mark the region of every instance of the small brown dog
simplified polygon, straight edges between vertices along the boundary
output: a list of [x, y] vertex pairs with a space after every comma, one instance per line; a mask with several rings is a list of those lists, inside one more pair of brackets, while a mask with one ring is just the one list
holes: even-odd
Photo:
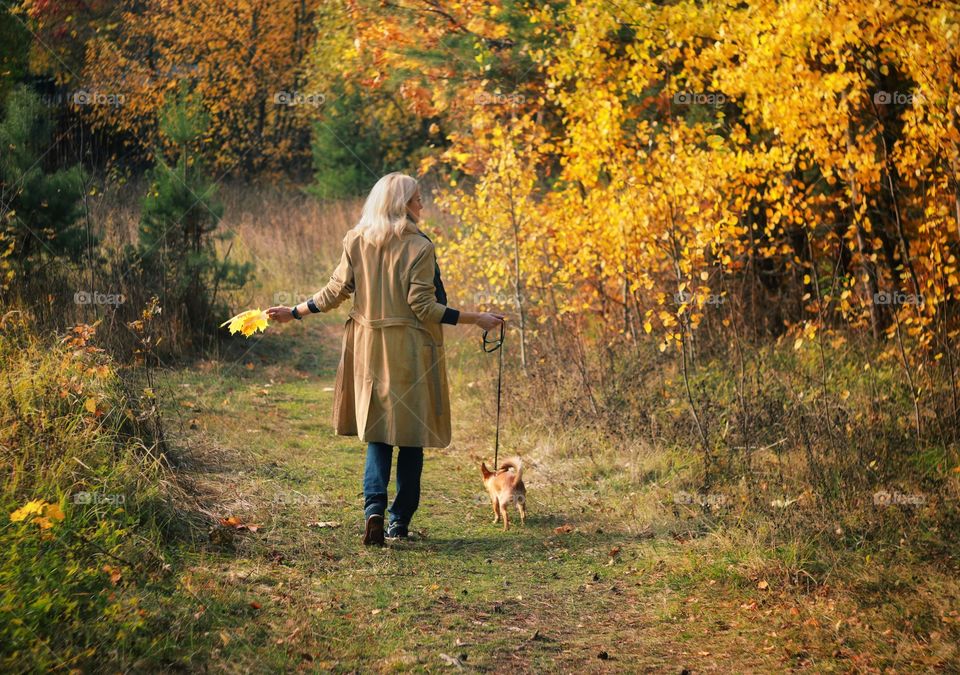
[[490, 496], [494, 512], [494, 519], [492, 523], [496, 524], [502, 514], [504, 531], [508, 529], [509, 525], [507, 507], [511, 502], [515, 504], [520, 516], [521, 523], [525, 525], [525, 508], [526, 492], [522, 477], [522, 462], [518, 456], [501, 462], [500, 468], [493, 472], [487, 469], [485, 463], [481, 463], [481, 471], [484, 485]]

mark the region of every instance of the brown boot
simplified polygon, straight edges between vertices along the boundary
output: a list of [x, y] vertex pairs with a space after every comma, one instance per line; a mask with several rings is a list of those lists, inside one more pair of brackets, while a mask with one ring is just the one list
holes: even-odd
[[384, 518], [382, 515], [374, 514], [367, 518], [366, 522], [365, 531], [362, 541], [364, 545], [376, 545], [381, 546], [385, 545], [384, 532]]

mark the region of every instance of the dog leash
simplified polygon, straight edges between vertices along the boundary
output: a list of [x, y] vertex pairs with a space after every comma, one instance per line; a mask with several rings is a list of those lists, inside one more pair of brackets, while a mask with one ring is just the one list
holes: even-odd
[[482, 348], [485, 353], [491, 353], [498, 350], [498, 362], [497, 408], [496, 425], [494, 471], [496, 473], [498, 466], [497, 462], [498, 458], [499, 436], [501, 401], [502, 367], [502, 347], [504, 339], [504, 321], [500, 322], [500, 333], [497, 339], [487, 340], [488, 331], [483, 331], [483, 341]]

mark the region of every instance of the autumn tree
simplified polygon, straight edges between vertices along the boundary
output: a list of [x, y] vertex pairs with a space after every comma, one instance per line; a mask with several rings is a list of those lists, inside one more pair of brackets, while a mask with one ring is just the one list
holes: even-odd
[[349, 3], [358, 37], [352, 47], [358, 79], [367, 86], [386, 88], [392, 73], [404, 73], [402, 85], [394, 88], [402, 105], [439, 127], [443, 143], [420, 163], [422, 172], [434, 172], [445, 186], [435, 198], [462, 223], [446, 244], [458, 252], [451, 286], [502, 299], [522, 288], [523, 322], [536, 327], [563, 322], [575, 337], [585, 316], [599, 332], [601, 344], [651, 342], [693, 366], [702, 350], [722, 350], [728, 342], [788, 337], [797, 351], [821, 344], [823, 334], [842, 328], [865, 331], [902, 365], [906, 389], [916, 405], [915, 432], [921, 434], [919, 372], [953, 384], [953, 417], [958, 416], [956, 360], [960, 199], [958, 172], [960, 89], [960, 14], [951, 2], [734, 2], [616, 3], [588, 0], [571, 4], [409, 2], [387, 17], [370, 3]]
[[324, 92], [306, 90], [303, 74], [306, 55], [316, 35], [315, 14], [321, 0], [246, 0], [235, 4], [204, 0], [172, 3], [162, 0], [126, 0], [112, 4], [110, 19], [85, 41], [82, 80], [92, 91], [124, 96], [124, 104], [118, 112], [103, 106], [90, 106], [85, 112], [95, 127], [126, 135], [129, 142], [149, 156], [155, 146], [166, 141], [157, 122], [167, 94], [186, 81], [209, 112], [210, 123], [205, 132], [203, 148], [212, 167], [220, 173], [249, 173], [292, 166], [308, 157], [309, 124], [324, 104]]
[[210, 320], [216, 306], [218, 291], [243, 286], [252, 270], [252, 263], [239, 264], [219, 259], [214, 243], [229, 238], [229, 232], [217, 232], [223, 209], [216, 197], [216, 185], [204, 173], [204, 167], [196, 148], [207, 129], [209, 118], [198, 99], [182, 86], [164, 109], [161, 119], [161, 132], [176, 151], [169, 162], [158, 152], [158, 162], [148, 175], [150, 189], [143, 201], [136, 258], [149, 288], [157, 292], [169, 320], [179, 322], [185, 335], [201, 335], [217, 323]]

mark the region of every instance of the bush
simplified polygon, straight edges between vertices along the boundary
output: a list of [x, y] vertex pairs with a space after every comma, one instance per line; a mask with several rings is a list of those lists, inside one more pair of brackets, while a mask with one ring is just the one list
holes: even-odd
[[96, 326], [79, 326], [60, 339], [38, 337], [20, 311], [2, 313], [0, 326], [0, 463], [4, 468], [0, 510], [0, 670], [37, 670], [99, 666], [116, 661], [140, 637], [148, 615], [140, 608], [146, 585], [164, 570], [160, 547], [174, 518], [165, 484], [170, 478], [162, 456], [154, 453], [155, 444], [140, 434], [142, 414], [137, 399], [128, 395], [110, 357], [92, 343]]

